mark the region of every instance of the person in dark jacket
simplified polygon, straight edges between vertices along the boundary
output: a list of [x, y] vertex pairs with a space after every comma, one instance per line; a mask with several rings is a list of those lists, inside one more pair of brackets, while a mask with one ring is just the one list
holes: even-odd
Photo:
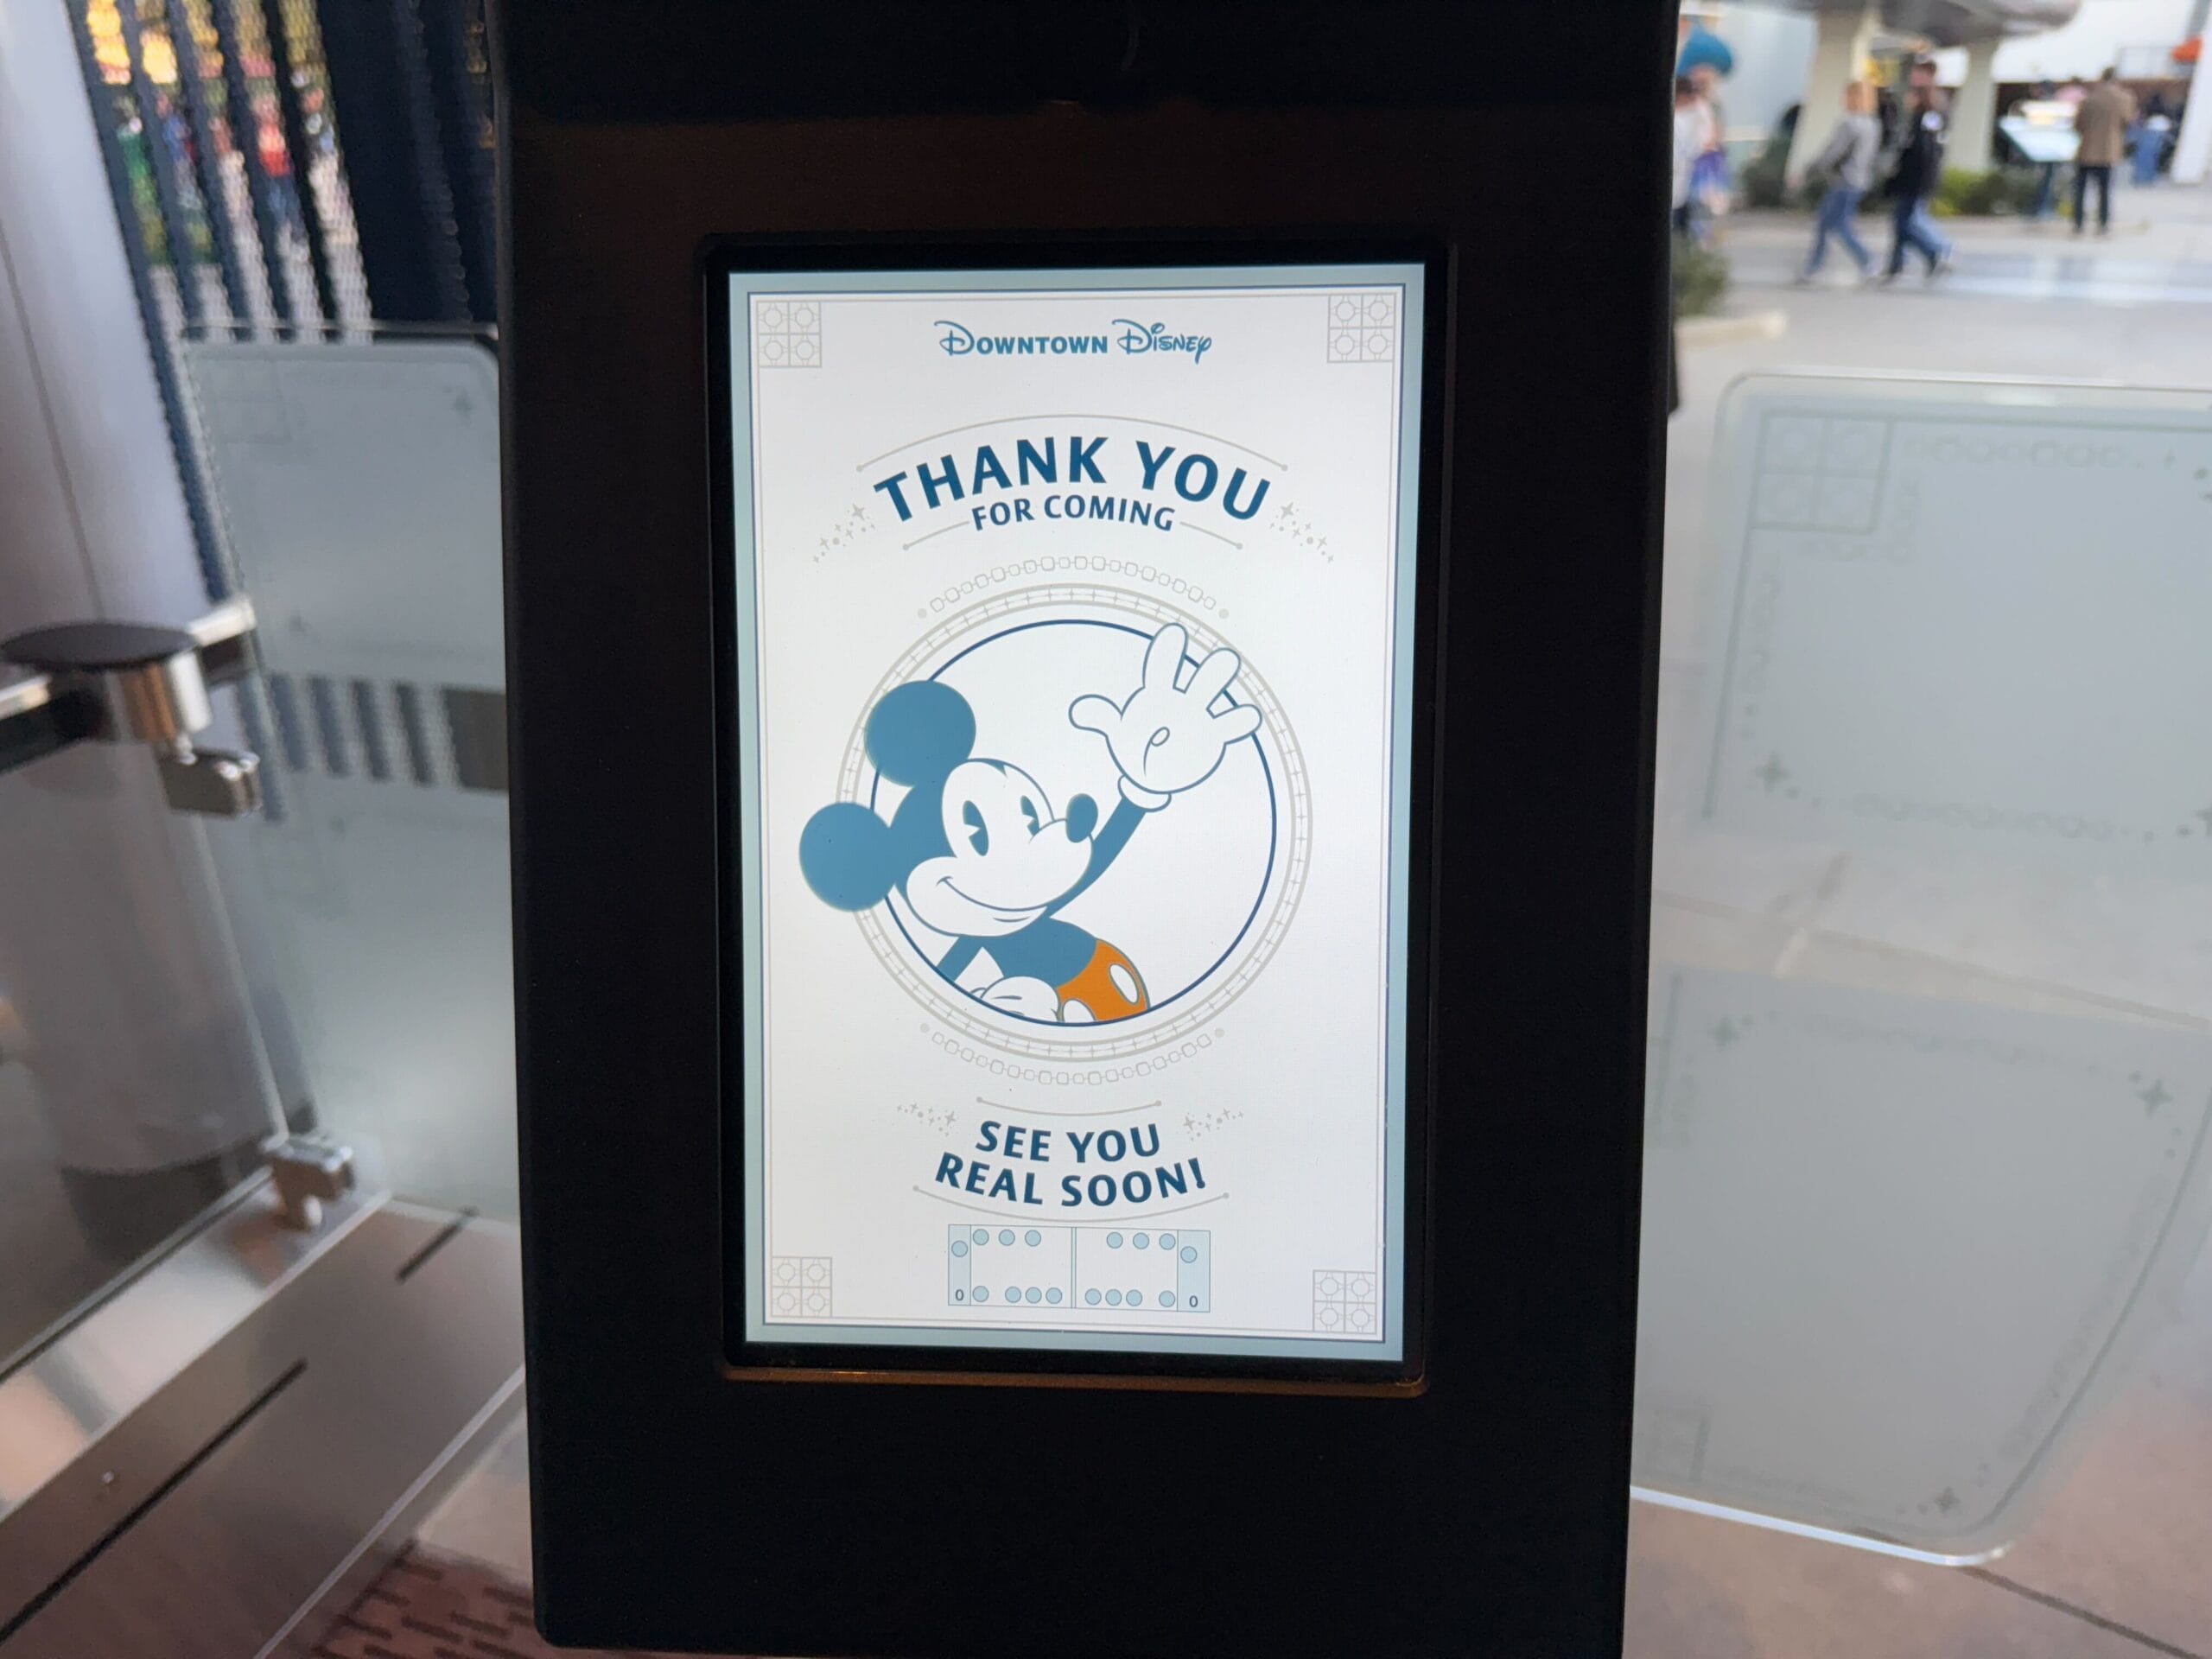
[[1920, 253], [1931, 277], [1949, 270], [1955, 251], [1951, 242], [1936, 230], [1927, 206], [1940, 184], [1947, 128], [1941, 90], [1929, 85], [1916, 89], [1907, 109], [1905, 129], [1891, 177], [1895, 237], [1885, 279], [1893, 281], [1904, 272], [1908, 248]]

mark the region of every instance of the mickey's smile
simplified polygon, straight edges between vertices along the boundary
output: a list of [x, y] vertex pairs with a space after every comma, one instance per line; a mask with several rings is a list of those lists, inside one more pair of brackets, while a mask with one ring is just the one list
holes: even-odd
[[936, 884], [943, 889], [989, 913], [996, 920], [1010, 924], [1024, 922], [1041, 915], [1050, 903], [1049, 899], [1031, 906], [1010, 908], [992, 903], [968, 893], [945, 876]]

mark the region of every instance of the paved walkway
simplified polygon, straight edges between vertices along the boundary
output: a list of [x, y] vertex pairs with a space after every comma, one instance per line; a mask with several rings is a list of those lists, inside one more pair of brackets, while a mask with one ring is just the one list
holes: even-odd
[[[2161, 184], [2146, 188], [2115, 186], [2113, 232], [2077, 237], [2062, 219], [2031, 224], [2014, 219], [1943, 220], [1942, 228], [1959, 246], [1957, 269], [1933, 283], [1922, 277], [1916, 257], [1894, 292], [1899, 296], [1942, 290], [1974, 297], [2079, 301], [2099, 304], [2212, 303], [2212, 188]], [[1809, 221], [1806, 215], [1763, 212], [1734, 216], [1722, 232], [1738, 289], [1753, 291], [1789, 285], [1798, 272], [1810, 238]], [[1890, 242], [1889, 219], [1878, 204], [1860, 219], [1860, 236], [1879, 262], [1886, 258]], [[1823, 281], [1841, 284], [1856, 282], [1843, 250], [1832, 246]]]

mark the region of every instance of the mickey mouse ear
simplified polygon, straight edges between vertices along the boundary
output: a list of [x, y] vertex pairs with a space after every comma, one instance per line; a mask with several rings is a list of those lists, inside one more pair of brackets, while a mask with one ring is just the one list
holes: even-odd
[[887, 896], [898, 876], [892, 829], [872, 811], [856, 803], [837, 803], [817, 811], [802, 831], [799, 849], [800, 868], [810, 887], [823, 901], [839, 910], [860, 912], [880, 902]]
[[962, 694], [938, 681], [904, 683], [885, 695], [870, 715], [866, 728], [866, 748], [881, 775], [897, 784], [911, 786], [943, 779], [972, 753], [976, 730], [974, 713]]

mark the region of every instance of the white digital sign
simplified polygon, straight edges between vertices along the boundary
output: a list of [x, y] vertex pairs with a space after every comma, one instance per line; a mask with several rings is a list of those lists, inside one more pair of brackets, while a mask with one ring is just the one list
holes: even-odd
[[728, 270], [728, 725], [740, 1153], [732, 1194], [744, 1342], [1402, 1363], [1408, 1347], [1407, 1006], [1424, 266], [1415, 263], [1189, 264], [1119, 268], [747, 270], [741, 252]]

